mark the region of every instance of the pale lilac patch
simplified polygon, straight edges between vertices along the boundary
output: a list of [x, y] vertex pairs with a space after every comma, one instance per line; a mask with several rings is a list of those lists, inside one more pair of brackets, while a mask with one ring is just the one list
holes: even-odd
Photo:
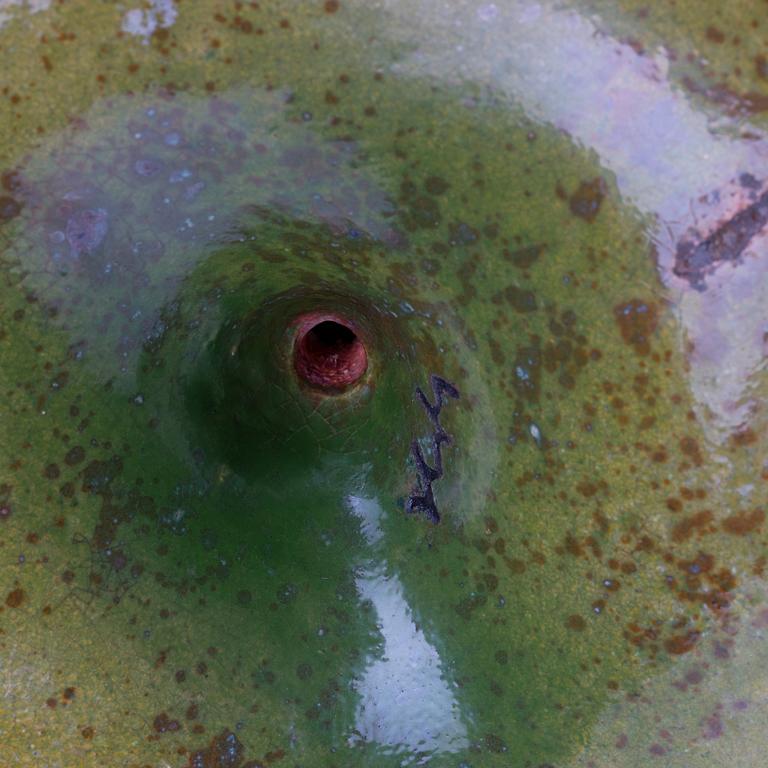
[[498, 15], [498, 7], [493, 3], [489, 3], [480, 6], [477, 10], [477, 15], [481, 22], [489, 22], [494, 20]]
[[147, 44], [151, 35], [159, 28], [170, 28], [175, 22], [178, 15], [178, 11], [173, 0], [150, 0], [149, 7], [140, 9], [132, 9], [125, 13], [122, 22], [122, 30], [129, 34], [143, 38], [143, 43]]
[[71, 247], [73, 256], [78, 257], [84, 254], [90, 254], [101, 244], [106, 235], [108, 227], [108, 214], [104, 208], [79, 210], [68, 220], [66, 228], [66, 238]]

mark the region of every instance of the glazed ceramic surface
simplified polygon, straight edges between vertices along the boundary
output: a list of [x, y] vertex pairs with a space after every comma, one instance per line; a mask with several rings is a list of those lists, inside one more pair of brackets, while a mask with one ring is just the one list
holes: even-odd
[[[768, 274], [768, 6], [759, 0], [638, 2], [328, 0], [307, 2], [0, 0], [0, 767], [276, 768], [757, 768], [765, 764], [768, 679], [766, 558]], [[367, 355], [345, 389], [321, 389], [302, 376], [293, 355], [308, 312], [347, 320]]]

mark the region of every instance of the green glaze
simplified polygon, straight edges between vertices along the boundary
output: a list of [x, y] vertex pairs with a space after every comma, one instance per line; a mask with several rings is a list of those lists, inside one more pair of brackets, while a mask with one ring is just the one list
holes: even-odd
[[[768, 172], [765, 3], [687, 2], [657, 8], [632, 2], [321, 2], [132, 4], [0, 2], [0, 606], [0, 766], [249, 767], [591, 768], [761, 766], [766, 747], [768, 597], [765, 585], [767, 245], [760, 205]], [[296, 379], [291, 357], [296, 316], [329, 309], [353, 318], [370, 356], [360, 384], [339, 395], [320, 394]], [[432, 425], [414, 393], [435, 373], [456, 385], [462, 396], [442, 408], [444, 475], [432, 485], [443, 520], [435, 525], [404, 510], [417, 481], [410, 443], [416, 438], [432, 463]], [[738, 253], [727, 223], [719, 259], [681, 269], [679, 243], [698, 243], [750, 206], [755, 221]]]

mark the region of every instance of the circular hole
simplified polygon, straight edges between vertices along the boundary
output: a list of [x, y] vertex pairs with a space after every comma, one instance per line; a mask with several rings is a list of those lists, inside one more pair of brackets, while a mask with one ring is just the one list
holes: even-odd
[[299, 376], [312, 386], [325, 389], [344, 389], [358, 381], [367, 370], [367, 353], [364, 345], [350, 323], [337, 316], [313, 314], [300, 318], [294, 349], [294, 357], [295, 369]]

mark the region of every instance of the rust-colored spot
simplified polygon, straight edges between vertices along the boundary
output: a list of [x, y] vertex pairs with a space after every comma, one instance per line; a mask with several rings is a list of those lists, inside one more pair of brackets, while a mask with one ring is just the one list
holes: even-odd
[[605, 182], [600, 176], [596, 178], [582, 182], [573, 194], [569, 197], [569, 204], [571, 212], [576, 216], [590, 222], [594, 221], [599, 212], [607, 190]]
[[677, 513], [683, 510], [683, 504], [681, 500], [675, 497], [667, 498], [666, 504], [667, 508], [671, 511]]
[[93, 739], [94, 733], [94, 728], [91, 726], [86, 726], [81, 729], [81, 734], [84, 739], [89, 740]]
[[580, 494], [587, 498], [591, 498], [593, 496], [598, 492], [599, 488], [597, 484], [590, 481], [586, 479], [577, 484], [576, 489]]
[[327, 0], [324, 4], [324, 8], [325, 12], [331, 14], [335, 13], [339, 10], [340, 4], [338, 0]]
[[569, 629], [574, 631], [581, 632], [585, 630], [586, 626], [586, 622], [581, 616], [577, 614], [573, 614], [568, 617], [565, 622], [565, 626]]
[[678, 543], [688, 540], [697, 530], [701, 535], [712, 522], [714, 518], [713, 513], [708, 510], [704, 510], [683, 519], [674, 526], [672, 530], [672, 540]]
[[717, 44], [722, 44], [725, 40], [725, 34], [719, 29], [713, 26], [708, 26], [706, 29], [706, 36], [707, 40]]
[[639, 299], [633, 299], [618, 305], [614, 308], [614, 316], [623, 339], [626, 343], [633, 347], [635, 352], [640, 355], [646, 355], [651, 351], [650, 339], [658, 324], [658, 312], [655, 304]]
[[20, 588], [17, 588], [8, 593], [5, 603], [9, 608], [17, 608], [23, 603], [26, 597], [24, 590]]
[[698, 631], [691, 630], [685, 634], [675, 635], [669, 638], [664, 642], [664, 646], [667, 652], [673, 655], [681, 655], [686, 653], [693, 649], [700, 636]]
[[734, 535], [745, 535], [758, 529], [763, 523], [765, 519], [765, 513], [763, 509], [758, 508], [750, 512], [742, 512], [731, 515], [722, 521], [722, 529], [727, 533]]
[[757, 441], [757, 437], [754, 431], [750, 428], [746, 428], [732, 435], [731, 440], [733, 445], [741, 447], [751, 445]]

